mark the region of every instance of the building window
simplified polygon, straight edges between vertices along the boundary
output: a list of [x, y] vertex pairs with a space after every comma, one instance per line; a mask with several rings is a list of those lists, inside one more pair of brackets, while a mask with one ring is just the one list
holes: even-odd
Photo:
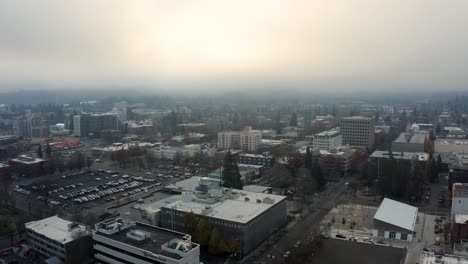
[[401, 240], [406, 240], [404, 241], [408, 240], [408, 234], [406, 233], [401, 233]]
[[395, 239], [396, 237], [396, 232], [390, 232], [389, 235], [390, 240], [391, 239]]

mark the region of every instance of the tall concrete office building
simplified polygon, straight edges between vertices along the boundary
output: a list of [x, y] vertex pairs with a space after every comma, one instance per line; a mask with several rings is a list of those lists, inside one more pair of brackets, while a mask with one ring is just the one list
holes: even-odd
[[104, 113], [102, 114], [84, 114], [78, 115], [73, 117], [74, 123], [74, 129], [73, 133], [75, 136], [82, 137], [87, 136], [91, 134], [95, 135], [100, 133], [100, 131], [105, 130], [118, 129], [118, 121], [117, 117], [115, 113]]
[[375, 128], [374, 119], [366, 117], [360, 116], [353, 116], [351, 117], [346, 117], [341, 120], [340, 126], [344, 145], [348, 145], [356, 147], [363, 147], [372, 148], [374, 145], [374, 138]]

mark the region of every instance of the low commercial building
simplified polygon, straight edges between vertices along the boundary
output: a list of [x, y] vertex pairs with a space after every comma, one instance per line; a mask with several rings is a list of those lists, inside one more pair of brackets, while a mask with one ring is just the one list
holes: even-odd
[[15, 135], [7, 135], [3, 136], [0, 136], [0, 145], [4, 145], [16, 143], [19, 139], [19, 137]]
[[[417, 159], [421, 162], [426, 162], [429, 158], [429, 154], [424, 152], [393, 152], [391, 153], [394, 159], [411, 160]], [[369, 158], [377, 162], [381, 159], [389, 159], [390, 157], [390, 152], [388, 151], [382, 151], [376, 150], [378, 151], [374, 151]]]
[[464, 130], [458, 127], [445, 127], [443, 128], [443, 132], [445, 136], [445, 137], [449, 138], [453, 138], [464, 139], [466, 138], [466, 134]]
[[407, 241], [412, 241], [415, 230], [415, 225], [417, 221], [418, 213], [418, 208], [386, 198], [385, 197], [374, 216], [372, 233], [374, 237]]
[[241, 247], [241, 255], [243, 256], [249, 253], [253, 250], [262, 242], [275, 232], [287, 224], [287, 206], [286, 197], [282, 196], [262, 193], [256, 193], [239, 190], [226, 189], [219, 186], [219, 181], [203, 178], [200, 180], [195, 192], [181, 192], [182, 199], [174, 202], [165, 204], [160, 210], [160, 225], [166, 228], [179, 231], [184, 231], [184, 217], [186, 213], [193, 212], [197, 217], [205, 219], [208, 223], [217, 229], [222, 237], [239, 240]]
[[14, 172], [27, 176], [36, 176], [40, 175], [43, 171], [43, 166], [45, 162], [45, 160], [40, 158], [37, 158], [25, 155], [21, 155], [17, 158], [9, 160], [9, 164], [11, 167], [12, 172]]
[[238, 157], [238, 164], [242, 164], [257, 165], [262, 166], [266, 168], [271, 168], [274, 164], [274, 157], [267, 153], [265, 153], [261, 155], [253, 154], [249, 154], [243, 153], [245, 154], [240, 154]]
[[72, 137], [68, 138], [65, 138], [61, 140], [50, 142], [49, 143], [49, 144], [52, 149], [59, 150], [67, 149], [71, 148], [75, 148], [80, 146], [80, 140], [77, 138]]
[[130, 143], [119, 143], [121, 142], [111, 144], [111, 145], [104, 147], [96, 147], [91, 149], [93, 156], [102, 158], [105, 157], [110, 158], [113, 152], [121, 150], [128, 150], [129, 148], [136, 147], [143, 149], [146, 149], [153, 148], [157, 145], [156, 143], [144, 142], [134, 141]]
[[213, 157], [216, 153], [216, 148], [203, 147], [199, 144], [191, 144], [183, 146], [179, 147], [163, 146], [149, 149], [148, 152], [154, 157], [158, 159], [169, 160], [174, 160], [178, 158], [192, 158], [199, 154], [208, 156]]
[[434, 152], [445, 153], [468, 153], [468, 140], [460, 139], [436, 139], [434, 142]]
[[401, 133], [399, 137], [392, 142], [392, 152], [424, 152], [425, 150], [425, 145], [426, 139], [429, 135], [425, 132], [421, 132], [415, 133], [417, 132], [413, 133]]
[[459, 156], [459, 159], [448, 165], [449, 171], [448, 177], [449, 179], [449, 183], [450, 191], [452, 188], [454, 183], [468, 183], [468, 158], [463, 156]]
[[53, 216], [41, 220], [25, 223], [27, 245], [32, 249], [48, 257], [53, 257], [55, 256], [65, 263], [75, 263], [79, 264], [89, 262], [92, 258], [91, 252], [92, 250], [92, 245], [91, 232], [83, 225], [65, 220], [57, 216]]
[[129, 134], [144, 135], [148, 135], [156, 132], [156, 130], [153, 124], [153, 120], [146, 120], [138, 121], [130, 120], [125, 123], [126, 133]]
[[186, 123], [182, 124], [178, 124], [177, 126], [178, 130], [182, 133], [187, 133], [191, 132], [196, 133], [206, 133], [207, 129], [207, 124], [203, 123]]
[[433, 124], [427, 123], [415, 123], [411, 125], [411, 129], [415, 131], [425, 131], [429, 133], [430, 132], [434, 130], [434, 128]]
[[313, 150], [326, 150], [337, 149], [343, 145], [342, 134], [340, 130], [338, 129], [333, 129], [331, 130], [330, 130], [315, 134], [313, 140], [312, 145], [313, 143]]
[[362, 148], [352, 148], [342, 147], [341, 149], [328, 151], [324, 150], [314, 151], [312, 153], [313, 156], [319, 156], [319, 161], [324, 171], [328, 176], [329, 180], [336, 180], [336, 178], [348, 175], [349, 172], [355, 170], [364, 162], [368, 159], [368, 154], [366, 149]]
[[93, 235], [94, 247], [94, 256], [98, 264], [99, 263], [119, 264], [123, 263], [142, 264], [156, 263], [173, 264], [199, 264], [200, 248], [198, 244], [191, 242], [191, 237], [190, 235], [129, 220], [125, 220], [117, 218], [111, 218], [99, 223], [95, 225], [95, 231]]

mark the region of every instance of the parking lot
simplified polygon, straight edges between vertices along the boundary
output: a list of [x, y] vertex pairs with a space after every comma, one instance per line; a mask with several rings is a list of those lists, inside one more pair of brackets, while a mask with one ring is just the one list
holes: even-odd
[[23, 186], [17, 186], [16, 191], [21, 194], [33, 199], [45, 201], [52, 206], [60, 206], [64, 208], [72, 207], [82, 207], [89, 208], [104, 205], [113, 201], [134, 195], [140, 193], [152, 191], [162, 184], [163, 178], [159, 179], [150, 175], [147, 177], [124, 174], [115, 171], [100, 169], [95, 170], [81, 171], [64, 174], [60, 176], [50, 177], [45, 178], [41, 181], [39, 181]]

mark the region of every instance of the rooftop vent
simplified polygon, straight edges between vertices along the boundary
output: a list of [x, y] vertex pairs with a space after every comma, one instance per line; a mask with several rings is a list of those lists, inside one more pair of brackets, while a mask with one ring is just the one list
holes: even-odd
[[259, 199], [256, 199], [257, 204], [258, 203], [259, 203], [263, 202]]
[[137, 229], [135, 230], [131, 230], [131, 231], [127, 233], [127, 238], [129, 238], [138, 241], [142, 241], [151, 236], [150, 235], [150, 234], [141, 230], [137, 230]]

